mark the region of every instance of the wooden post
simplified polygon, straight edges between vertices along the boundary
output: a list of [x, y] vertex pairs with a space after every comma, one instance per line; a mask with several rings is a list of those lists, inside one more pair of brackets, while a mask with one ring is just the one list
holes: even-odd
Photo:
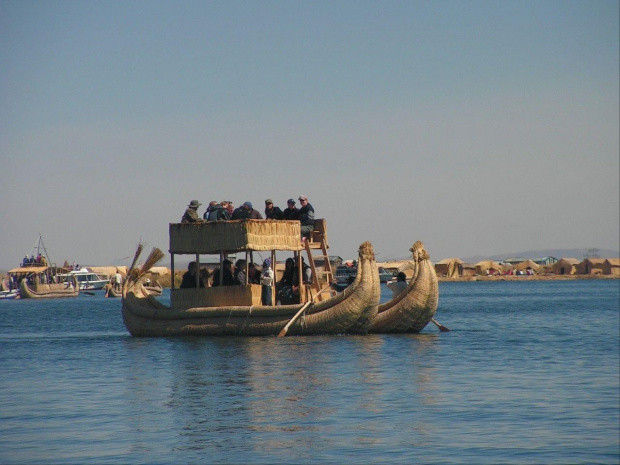
[[199, 288], [200, 286], [199, 279], [200, 281], [200, 264], [199, 255], [197, 252], [196, 257], [196, 281], [195, 279], [196, 284], [195, 288]]

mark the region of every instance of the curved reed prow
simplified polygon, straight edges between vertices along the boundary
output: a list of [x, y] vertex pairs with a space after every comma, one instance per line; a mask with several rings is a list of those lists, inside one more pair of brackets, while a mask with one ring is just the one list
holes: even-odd
[[141, 267], [137, 269], [136, 264], [143, 249], [143, 244], [139, 243], [131, 266], [127, 273], [127, 275], [123, 287], [123, 293], [140, 281], [141, 278], [155, 265], [164, 258], [164, 253], [158, 248], [154, 247]]

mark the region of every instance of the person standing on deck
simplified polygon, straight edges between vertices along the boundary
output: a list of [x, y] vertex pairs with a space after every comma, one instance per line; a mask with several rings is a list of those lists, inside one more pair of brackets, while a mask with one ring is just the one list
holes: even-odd
[[263, 269], [261, 275], [262, 292], [261, 296], [262, 304], [268, 306], [273, 305], [272, 292], [272, 288], [274, 280], [274, 273], [271, 267], [271, 260], [268, 258], [263, 261]]
[[310, 238], [314, 229], [315, 212], [312, 206], [305, 195], [301, 195], [299, 199], [301, 206], [299, 210], [299, 218], [301, 226], [301, 232], [302, 240]]
[[201, 223], [206, 221], [202, 219], [198, 216], [197, 210], [202, 204], [197, 200], [192, 200], [188, 206], [182, 218], [181, 223]]

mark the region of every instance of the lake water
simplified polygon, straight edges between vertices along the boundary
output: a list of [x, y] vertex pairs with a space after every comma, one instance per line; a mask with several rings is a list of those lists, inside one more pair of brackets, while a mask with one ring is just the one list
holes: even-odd
[[77, 299], [0, 301], [0, 464], [270, 463], [331, 463], [618, 464], [620, 460], [619, 312], [620, 280], [441, 283], [437, 319], [453, 331], [441, 334], [432, 323], [420, 335], [391, 335], [306, 337], [137, 339], [129, 336], [122, 323], [119, 300], [81, 294]]

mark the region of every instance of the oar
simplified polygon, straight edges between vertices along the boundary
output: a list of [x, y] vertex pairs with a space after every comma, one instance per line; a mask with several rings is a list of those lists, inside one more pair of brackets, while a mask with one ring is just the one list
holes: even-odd
[[289, 328], [292, 324], [294, 322], [300, 317], [305, 310], [312, 302], [313, 301], [307, 301], [301, 308], [294, 316], [286, 325], [277, 336], [278, 338], [283, 337], [287, 334]]
[[83, 292], [85, 294], [92, 296], [96, 295], [95, 294], [95, 293], [87, 291], [80, 291]]
[[438, 328], [439, 328], [441, 332], [449, 332], [450, 330], [450, 329], [436, 321], [433, 317], [431, 320]]

